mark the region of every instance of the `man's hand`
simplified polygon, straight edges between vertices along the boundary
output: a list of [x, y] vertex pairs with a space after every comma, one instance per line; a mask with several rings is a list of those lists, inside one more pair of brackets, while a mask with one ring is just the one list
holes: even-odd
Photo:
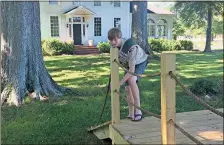
[[122, 81], [120, 81], [120, 86], [124, 85], [124, 82]]

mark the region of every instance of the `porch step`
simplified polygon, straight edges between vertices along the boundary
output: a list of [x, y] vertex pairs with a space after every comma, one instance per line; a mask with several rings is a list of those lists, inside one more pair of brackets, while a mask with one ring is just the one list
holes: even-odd
[[74, 51], [76, 55], [80, 55], [95, 54], [100, 54], [100, 51], [98, 50], [99, 49], [93, 46], [75, 46], [75, 51]]

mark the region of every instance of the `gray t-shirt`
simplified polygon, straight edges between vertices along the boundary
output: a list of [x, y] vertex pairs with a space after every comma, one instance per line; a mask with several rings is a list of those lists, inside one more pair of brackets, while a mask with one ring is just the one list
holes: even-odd
[[127, 68], [133, 65], [135, 65], [139, 64], [143, 62], [147, 59], [148, 56], [141, 47], [137, 44], [132, 44], [130, 49], [129, 47], [127, 52], [124, 47], [123, 47], [125, 43], [127, 40], [122, 39], [121, 46], [121, 48], [119, 50], [119, 59], [120, 63], [124, 65]]

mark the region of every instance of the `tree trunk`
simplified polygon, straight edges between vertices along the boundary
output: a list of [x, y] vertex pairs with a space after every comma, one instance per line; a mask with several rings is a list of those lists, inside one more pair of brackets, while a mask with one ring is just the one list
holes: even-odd
[[[2, 30], [2, 13], [0, 9], [0, 68], [1, 68], [1, 63], [2, 57], [1, 56], [2, 52], [1, 54], [1, 49], [3, 45], [2, 44], [2, 40], [3, 36], [2, 33], [3, 35]], [[1, 84], [2, 80], [2, 69], [0, 72], [0, 82]], [[2, 3], [0, 0], [0, 8], [1, 8]], [[2, 85], [0, 84], [0, 90], [1, 92], [1, 87]]]
[[28, 93], [32, 93], [36, 99], [40, 99], [40, 97], [45, 96], [58, 97], [64, 95], [67, 89], [59, 86], [53, 80], [49, 74], [44, 64], [41, 46], [40, 19], [40, 15], [39, 2], [12, 2], [5, 2], [7, 1], [1, 3], [2, 19], [3, 40], [2, 55], [2, 83], [1, 98], [3, 102], [8, 97], [8, 102], [18, 106], [23, 100], [24, 96]]
[[147, 16], [147, 1], [133, 1], [131, 7], [132, 5], [132, 38], [136, 40], [136, 41], [144, 50], [147, 54], [153, 54], [149, 46], [148, 39]]
[[206, 43], [205, 47], [204, 52], [211, 52], [211, 42], [212, 28], [212, 9], [209, 5], [208, 8], [208, 20], [207, 18], [208, 25], [206, 33]]

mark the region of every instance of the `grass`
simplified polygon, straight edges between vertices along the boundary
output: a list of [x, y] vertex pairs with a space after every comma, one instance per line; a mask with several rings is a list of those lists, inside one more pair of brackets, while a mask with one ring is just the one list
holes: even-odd
[[[66, 96], [58, 100], [51, 99], [47, 102], [35, 102], [27, 103], [18, 108], [13, 106], [9, 107], [2, 107], [2, 143], [5, 144], [105, 144], [105, 142], [100, 141], [92, 134], [87, 132], [87, 128], [94, 125], [97, 121], [102, 107], [106, 89], [106, 85], [108, 80], [108, 76], [110, 72], [109, 55], [104, 54], [100, 55], [76, 56], [64, 56], [44, 57], [46, 67], [53, 78], [59, 84], [67, 87], [71, 87], [75, 92], [73, 96]], [[222, 79], [223, 75], [223, 53], [202, 53], [194, 52], [192, 53], [178, 53], [176, 61], [177, 73], [183, 82], [188, 86], [201, 78], [206, 78], [214, 81]], [[160, 114], [160, 77], [155, 77], [153, 78], [143, 78], [139, 86], [141, 90], [141, 99], [142, 107], [155, 113]], [[176, 96], [176, 106], [177, 112], [200, 110], [205, 109], [181, 91], [183, 90], [178, 86]], [[160, 62], [157, 60], [151, 60], [147, 68], [146, 73], [156, 73], [160, 71]], [[110, 98], [108, 98], [105, 112], [101, 123], [108, 121], [111, 117], [110, 106]], [[122, 98], [121, 103], [121, 118], [124, 118], [127, 114], [128, 109], [125, 101]], [[222, 103], [215, 107], [218, 108], [223, 107]], [[120, 76], [124, 75], [121, 71]], [[124, 93], [123, 87], [121, 92]]]

